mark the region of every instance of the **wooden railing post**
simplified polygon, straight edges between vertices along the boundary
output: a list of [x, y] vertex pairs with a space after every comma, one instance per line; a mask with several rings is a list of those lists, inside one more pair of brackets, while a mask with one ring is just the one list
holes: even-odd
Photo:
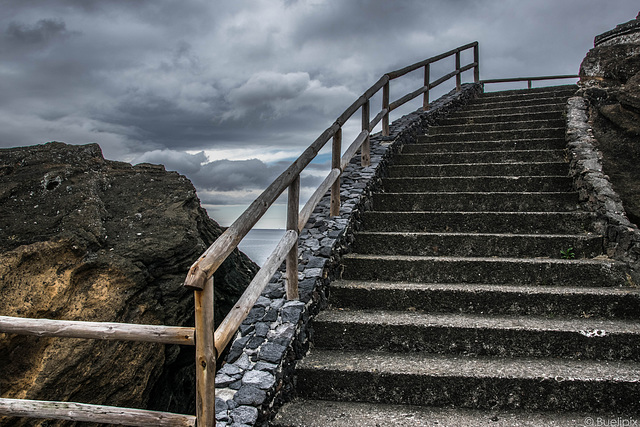
[[196, 369], [196, 409], [197, 427], [212, 427], [216, 425], [215, 414], [215, 377], [217, 354], [214, 341], [214, 289], [213, 276], [206, 281], [203, 290], [194, 291], [195, 313]]
[[[368, 134], [361, 147], [361, 166], [366, 167], [370, 166], [370, 139]], [[369, 132], [370, 116], [370, 101], [368, 98], [362, 106], [362, 130]]]
[[382, 123], [382, 136], [390, 136], [389, 119], [390, 121], [389, 114], [389, 107], [390, 97], [389, 88], [389, 81], [383, 86], [382, 99], [382, 109], [388, 112], [383, 116]]
[[[297, 240], [289, 252], [286, 258], [286, 269], [287, 285], [286, 292], [288, 300], [296, 300], [299, 298], [298, 287], [298, 245]], [[293, 230], [298, 234], [299, 208], [300, 180], [300, 175], [298, 175], [289, 187], [288, 192], [287, 228], [287, 230]]]
[[425, 111], [429, 110], [430, 84], [430, 64], [426, 64], [424, 70], [424, 83], [425, 91], [423, 97], [423, 110]]
[[474, 68], [474, 80], [475, 84], [480, 82], [479, 73], [479, 46], [477, 42], [476, 43], [473, 48], [474, 56], [474, 63], [476, 64]]
[[455, 52], [455, 68], [458, 73], [456, 75], [456, 89], [458, 92], [461, 91], [461, 73], [459, 72], [461, 67], [460, 62], [460, 51]]
[[[332, 150], [332, 169], [341, 169], [341, 162], [342, 130], [341, 128], [333, 135]], [[333, 184], [331, 188], [331, 193], [330, 216], [340, 216], [340, 179], [339, 177]]]

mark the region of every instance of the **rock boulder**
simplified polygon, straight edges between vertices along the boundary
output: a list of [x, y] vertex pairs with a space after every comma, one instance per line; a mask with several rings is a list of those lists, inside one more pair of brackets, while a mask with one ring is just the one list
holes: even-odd
[[[43, 145], [0, 150], [0, 315], [39, 318], [185, 326], [193, 326], [193, 293], [182, 287], [189, 266], [223, 231], [202, 209], [193, 186], [187, 178], [157, 165], [143, 164], [137, 165], [105, 160], [98, 145], [74, 146], [55, 142]], [[194, 355], [192, 347], [142, 343], [35, 337], [0, 334], [0, 397], [69, 401], [161, 410], [195, 414], [194, 391]], [[246, 287], [257, 270], [257, 266], [236, 249], [216, 274], [216, 320], [220, 321]], [[69, 425], [62, 422], [35, 424], [34, 420], [0, 419], [0, 425]]]
[[640, 19], [636, 18], [600, 35], [595, 38], [594, 47], [587, 54], [580, 67], [582, 92], [591, 105], [590, 114], [595, 135], [598, 141], [598, 149], [602, 151], [605, 173], [610, 176], [614, 188], [621, 197], [629, 220], [640, 225]]

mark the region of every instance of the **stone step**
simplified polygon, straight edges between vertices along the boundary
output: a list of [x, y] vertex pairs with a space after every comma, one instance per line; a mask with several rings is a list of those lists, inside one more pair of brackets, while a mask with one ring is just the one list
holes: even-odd
[[462, 118], [469, 118], [485, 116], [500, 116], [510, 114], [531, 114], [545, 112], [552, 112], [562, 115], [566, 107], [565, 103], [555, 103], [520, 106], [502, 106], [499, 104], [490, 104], [485, 106], [481, 104], [478, 104], [461, 109], [448, 114], [447, 119]]
[[607, 259], [576, 259], [572, 260], [539, 258], [458, 257], [440, 256], [372, 255], [351, 253], [343, 256], [344, 271], [341, 278], [348, 280], [360, 280], [401, 281], [431, 283], [477, 283], [515, 285], [568, 286], [600, 286], [605, 287], [626, 285], [627, 281], [627, 271], [623, 264]]
[[354, 252], [363, 254], [394, 255], [441, 256], [500, 257], [540, 257], [559, 258], [563, 257], [561, 251], [569, 251], [564, 257], [579, 258], [593, 258], [603, 253], [603, 237], [594, 234], [562, 235], [538, 234], [518, 234], [506, 233], [502, 234], [472, 233], [378, 232], [357, 232], [353, 246]]
[[564, 138], [564, 127], [558, 127], [556, 128], [534, 129], [520, 129], [492, 131], [470, 132], [466, 132], [432, 135], [424, 135], [418, 137], [418, 142], [450, 142], [499, 140], [512, 139], [556, 138]]
[[533, 96], [529, 97], [519, 96], [508, 97], [488, 96], [480, 96], [480, 97], [470, 100], [465, 107], [467, 109], [472, 109], [477, 106], [481, 106], [487, 109], [489, 106], [514, 107], [536, 105], [565, 105], [568, 97], [544, 96]]
[[581, 411], [595, 413], [637, 414], [640, 409], [640, 370], [636, 362], [553, 359], [511, 358], [448, 356], [419, 353], [353, 352], [315, 349], [297, 365], [297, 385], [299, 394], [305, 398], [345, 401], [363, 401], [395, 404], [424, 405], [492, 410], [504, 409]]
[[373, 193], [373, 206], [376, 211], [461, 211], [468, 212], [474, 211], [517, 212], [572, 211], [578, 210], [578, 195], [574, 192], [422, 192], [418, 193]]
[[493, 162], [485, 163], [461, 164], [441, 164], [419, 165], [393, 165], [389, 167], [389, 176], [393, 178], [401, 177], [458, 176], [539, 176], [568, 175], [569, 168], [569, 164], [563, 161], [558, 161], [554, 162], [537, 162], [515, 163], [497, 163]]
[[495, 314], [519, 316], [542, 316], [555, 317], [560, 316], [583, 319], [599, 318], [640, 320], [640, 289], [628, 286], [615, 287], [523, 286], [458, 283], [421, 283], [366, 281], [351, 281], [339, 280], [331, 283], [331, 306], [345, 309], [412, 310], [436, 313], [456, 313]]
[[550, 86], [527, 89], [518, 89], [502, 91], [491, 91], [482, 93], [478, 98], [493, 99], [501, 99], [506, 100], [516, 98], [566, 98], [573, 96], [578, 89], [577, 85], [573, 84], [571, 85], [566, 85]]
[[419, 177], [397, 178], [384, 178], [383, 183], [384, 191], [393, 192], [457, 191], [469, 192], [476, 191], [502, 191], [511, 192], [524, 191], [528, 192], [539, 191], [571, 191], [573, 186], [573, 180], [565, 176], [514, 176], [498, 177], [492, 176], [486, 177], [478, 176], [476, 177]]
[[493, 99], [475, 98], [477, 99], [470, 100], [464, 109], [469, 111], [484, 110], [491, 110], [496, 108], [511, 109], [515, 109], [523, 107], [527, 107], [543, 105], [551, 106], [555, 110], [560, 110], [566, 106], [566, 99], [550, 98], [516, 98], [505, 101], [498, 99]]
[[363, 213], [363, 229], [369, 231], [408, 232], [466, 232], [489, 233], [502, 233], [506, 230], [512, 233], [573, 234], [581, 234], [592, 229], [592, 225], [595, 218], [593, 214], [582, 212], [432, 212], [428, 211], [413, 212], [367, 211]]
[[454, 142], [444, 142], [440, 143], [436, 142], [408, 144], [402, 148], [402, 154], [431, 153], [475, 152], [482, 151], [530, 150], [556, 150], [565, 148], [565, 142], [563, 138], [538, 138], [536, 139], [512, 140], [482, 141]]
[[508, 426], [547, 427], [584, 427], [593, 419], [594, 424], [600, 419], [603, 426], [606, 419], [610, 426], [611, 420], [618, 420], [619, 414], [601, 415], [594, 417], [594, 413], [564, 413], [552, 412], [492, 409], [487, 411], [459, 408], [398, 405], [375, 403], [304, 399], [299, 398], [285, 404], [280, 410], [270, 425], [274, 427], [347, 427], [365, 426], [426, 427], [440, 426], [447, 427], [463, 426], [467, 427]]
[[556, 128], [562, 128], [565, 124], [564, 119], [561, 117], [554, 119], [518, 121], [497, 121], [485, 123], [476, 123], [476, 122], [461, 124], [441, 124], [429, 128], [428, 135], [440, 135], [457, 134], [465, 132], [484, 132], [493, 131], [532, 130]]
[[450, 116], [437, 122], [439, 126], [455, 125], [481, 124], [488, 123], [497, 123], [514, 122], [521, 123], [533, 120], [537, 121], [542, 120], [546, 120], [555, 121], [562, 120], [562, 115], [560, 110], [552, 111], [547, 110], [538, 112], [520, 113], [505, 112], [501, 114], [496, 114], [478, 115], [471, 117], [461, 113], [455, 116]]
[[566, 154], [565, 150], [519, 150], [466, 152], [442, 153], [431, 153], [399, 154], [394, 157], [394, 165], [413, 165], [436, 164], [465, 164], [486, 163], [490, 162], [495, 163], [551, 162], [555, 161], [559, 162], [565, 160]]
[[552, 358], [640, 361], [640, 321], [623, 320], [546, 318], [542, 317], [446, 313], [427, 313], [406, 311], [360, 310], [324, 310], [314, 318], [314, 348], [341, 350], [361, 350], [403, 352], [419, 352], [471, 356], [498, 356], [503, 357]]

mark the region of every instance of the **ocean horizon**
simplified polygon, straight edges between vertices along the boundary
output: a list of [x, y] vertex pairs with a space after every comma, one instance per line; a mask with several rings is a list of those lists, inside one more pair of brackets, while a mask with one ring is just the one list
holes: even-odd
[[262, 266], [266, 260], [273, 251], [277, 244], [284, 234], [286, 230], [282, 229], [251, 229], [238, 246], [239, 250], [246, 254], [250, 259], [260, 266]]

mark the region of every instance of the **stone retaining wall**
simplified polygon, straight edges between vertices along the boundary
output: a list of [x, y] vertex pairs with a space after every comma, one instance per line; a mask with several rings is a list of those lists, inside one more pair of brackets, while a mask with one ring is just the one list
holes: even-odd
[[570, 174], [573, 178], [575, 187], [579, 193], [580, 201], [585, 209], [596, 214], [595, 231], [605, 237], [605, 251], [609, 257], [629, 263], [631, 268], [630, 284], [640, 284], [640, 230], [627, 219], [621, 200], [618, 194], [614, 191], [608, 176], [603, 173], [602, 154], [597, 149], [597, 141], [588, 120], [588, 103], [582, 96], [576, 96], [568, 99], [567, 110], [567, 122], [566, 137], [570, 160]]
[[354, 231], [360, 227], [361, 213], [371, 207], [371, 195], [386, 174], [391, 157], [400, 150], [404, 144], [414, 143], [419, 135], [425, 133], [428, 127], [482, 92], [479, 84], [464, 84], [460, 93], [453, 91], [432, 103], [429, 112], [419, 110], [402, 117], [391, 124], [389, 138], [376, 134], [371, 137], [371, 167], [361, 168], [359, 156], [354, 157], [341, 177], [341, 208], [339, 217], [330, 217], [328, 194], [318, 205], [301, 234], [299, 244], [299, 283], [300, 301], [286, 301], [282, 269], [274, 276], [242, 325], [232, 344], [224, 364], [216, 376], [216, 414], [217, 426], [265, 425], [278, 407], [293, 393], [293, 376], [296, 362], [305, 355], [313, 338], [313, 328], [309, 321], [317, 312], [326, 307], [332, 281], [340, 276], [341, 256], [350, 251]]

